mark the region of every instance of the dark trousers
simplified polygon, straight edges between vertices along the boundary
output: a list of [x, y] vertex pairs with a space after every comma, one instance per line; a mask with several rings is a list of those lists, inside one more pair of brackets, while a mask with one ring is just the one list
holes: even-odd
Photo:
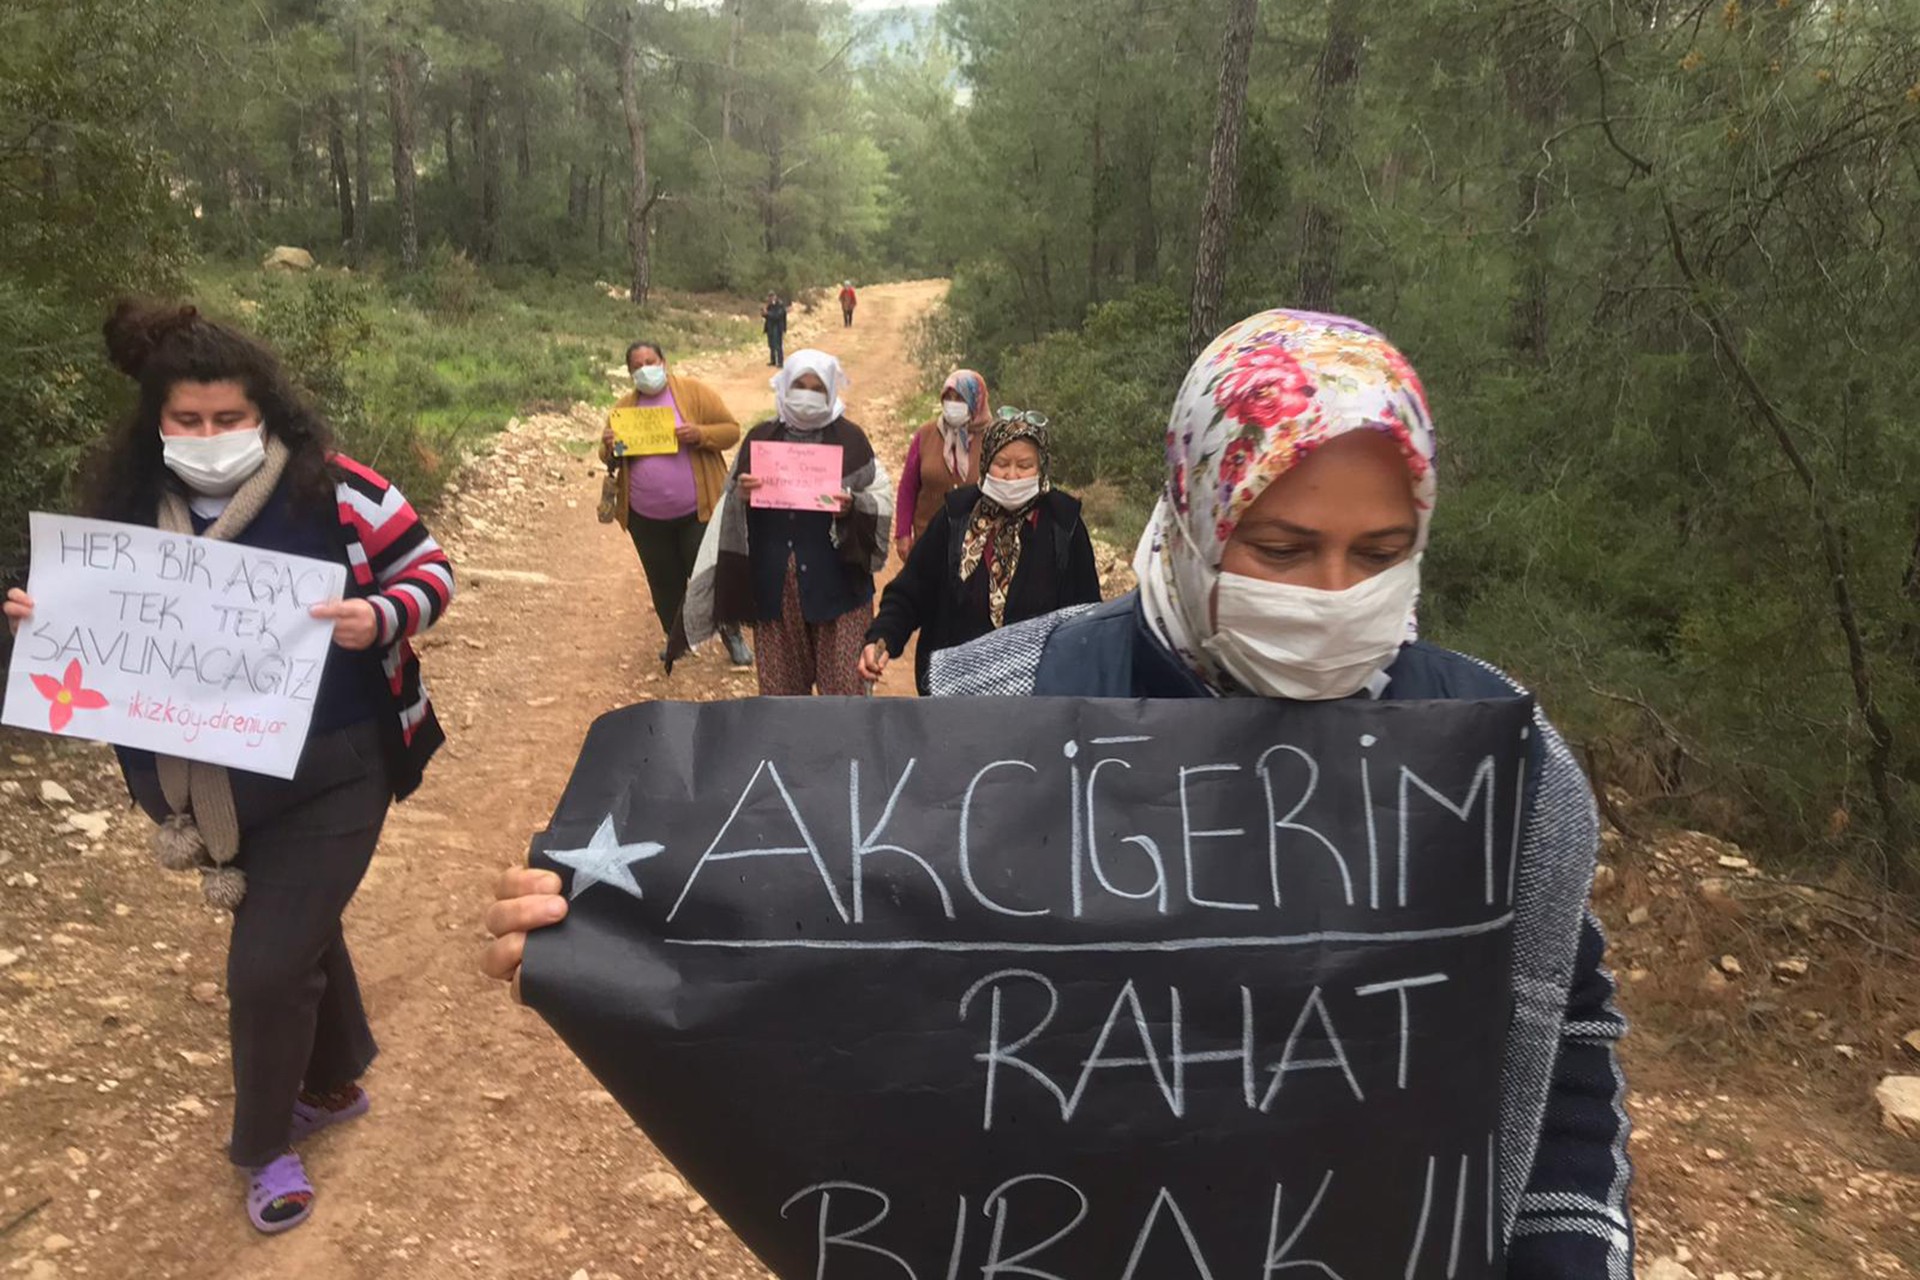
[[775, 366], [780, 366], [784, 364], [784, 330], [767, 333], [770, 357], [770, 365]]
[[854, 308], [850, 307], [843, 307], [843, 327], [851, 328], [853, 324], [854, 314]]
[[663, 634], [669, 635], [681, 609], [706, 527], [695, 514], [672, 520], [654, 520], [630, 512], [628, 531], [640, 558]]
[[[288, 1149], [293, 1106], [301, 1088], [323, 1093], [356, 1082], [377, 1054], [340, 922], [374, 854], [392, 797], [379, 723], [368, 721], [310, 737], [293, 780], [229, 771], [242, 835], [236, 865], [246, 873], [246, 892], [234, 915], [227, 971], [235, 1111], [229, 1154], [233, 1163], [250, 1169], [268, 1163]], [[169, 811], [152, 770], [128, 770], [127, 781], [137, 803], [158, 821]]]

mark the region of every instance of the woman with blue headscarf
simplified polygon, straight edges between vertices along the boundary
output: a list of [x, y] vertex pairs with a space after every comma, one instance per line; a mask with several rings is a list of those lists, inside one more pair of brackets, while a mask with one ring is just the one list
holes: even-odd
[[981, 449], [985, 434], [995, 419], [985, 378], [971, 369], [957, 369], [947, 378], [941, 393], [938, 416], [922, 425], [910, 439], [896, 498], [894, 534], [895, 550], [903, 563], [954, 490], [978, 483], [982, 473]]

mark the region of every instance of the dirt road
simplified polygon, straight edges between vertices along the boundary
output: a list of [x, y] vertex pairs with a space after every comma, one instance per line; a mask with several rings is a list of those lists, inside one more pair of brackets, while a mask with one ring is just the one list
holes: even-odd
[[[368, 1078], [374, 1113], [303, 1148], [320, 1194], [310, 1223], [274, 1240], [253, 1233], [221, 1150], [232, 1118], [224, 1000], [225, 927], [188, 880], [159, 873], [108, 753], [84, 744], [12, 736], [0, 767], [0, 1276], [339, 1280], [523, 1277], [558, 1280], [730, 1280], [764, 1274], [541, 1022], [477, 975], [478, 916], [495, 870], [519, 859], [552, 810], [587, 727], [602, 711], [648, 698], [713, 699], [751, 694], [754, 680], [710, 648], [666, 678], [653, 658], [662, 643], [631, 545], [594, 519], [596, 410], [519, 423], [469, 468], [432, 523], [460, 566], [462, 597], [422, 650], [450, 742], [418, 798], [399, 808], [346, 924], [384, 1054]], [[1599, 895], [1636, 1032], [1628, 1046], [1644, 1276], [1755, 1280], [1915, 1275], [1920, 1258], [1920, 1148], [1878, 1130], [1873, 1080], [1912, 1061], [1901, 1036], [1920, 1025], [1920, 999], [1905, 961], [1920, 941], [1897, 933], [1868, 946], [1855, 916], [1827, 925], [1817, 900], [1764, 876], [1732, 847], [1681, 834], [1638, 846], [1610, 841]], [[899, 407], [924, 390], [905, 353], [908, 325], [940, 295], [936, 283], [866, 289], [855, 330], [825, 312], [800, 320], [789, 345], [815, 342], [843, 354], [853, 379], [849, 405], [896, 474], [907, 431]], [[769, 411], [768, 367], [752, 352], [680, 363], [718, 386], [744, 423]], [[910, 693], [911, 662], [900, 661], [881, 692]]]

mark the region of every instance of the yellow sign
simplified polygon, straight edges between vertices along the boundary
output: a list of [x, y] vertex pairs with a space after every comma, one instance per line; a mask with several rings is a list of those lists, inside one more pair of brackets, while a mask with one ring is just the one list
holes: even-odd
[[672, 455], [678, 452], [680, 443], [675, 434], [675, 411], [670, 406], [614, 408], [611, 412], [611, 425], [615, 438], [615, 455], [623, 457]]

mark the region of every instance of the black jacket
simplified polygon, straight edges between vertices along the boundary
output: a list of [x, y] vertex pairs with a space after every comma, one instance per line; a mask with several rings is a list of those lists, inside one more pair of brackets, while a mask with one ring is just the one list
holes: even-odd
[[[953, 491], [917, 540], [898, 576], [887, 586], [866, 639], [885, 643], [891, 657], [902, 653], [915, 630], [921, 633], [916, 659], [916, 686], [926, 695], [928, 663], [933, 652], [971, 641], [992, 631], [988, 592], [989, 574], [983, 563], [964, 584], [958, 578], [968, 520], [980, 495], [977, 485]], [[1055, 489], [1038, 501], [1021, 531], [1021, 557], [1008, 593], [1004, 621], [1008, 625], [1074, 605], [1100, 602], [1101, 588], [1090, 538], [1082, 518], [1079, 500]]]

